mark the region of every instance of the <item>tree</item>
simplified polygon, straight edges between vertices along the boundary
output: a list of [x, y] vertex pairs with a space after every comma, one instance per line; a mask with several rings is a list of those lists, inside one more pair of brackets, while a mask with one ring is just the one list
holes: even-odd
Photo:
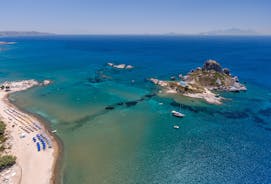
[[0, 171], [15, 164], [16, 162], [16, 157], [14, 156], [9, 155], [5, 155], [5, 156], [0, 157]]
[[1, 120], [0, 123], [0, 136], [4, 134], [6, 126]]
[[[0, 143], [3, 143], [5, 140], [5, 136], [4, 135], [6, 126], [1, 120], [0, 122]], [[1, 149], [3, 148], [1, 147], [0, 147]]]

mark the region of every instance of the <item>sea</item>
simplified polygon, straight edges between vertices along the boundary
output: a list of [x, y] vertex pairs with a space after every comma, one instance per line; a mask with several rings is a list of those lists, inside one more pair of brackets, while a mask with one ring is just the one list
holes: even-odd
[[[51, 36], [19, 37], [2, 37], [0, 41], [11, 41], [17, 44], [0, 46], [0, 82], [27, 79], [43, 80], [48, 79], [54, 81], [50, 86], [38, 87], [25, 91], [12, 94], [10, 100], [24, 110], [42, 117], [53, 130], [57, 130], [56, 136], [60, 139], [63, 146], [61, 158], [61, 168], [57, 176], [62, 183], [67, 184], [190, 184], [198, 183], [209, 184], [258, 184], [271, 183], [271, 36], [183, 36], [91, 35], [53, 35]], [[201, 100], [185, 97], [166, 96], [159, 94], [159, 89], [147, 80], [152, 77], [168, 80], [173, 76], [183, 75], [202, 65], [208, 59], [216, 59], [224, 68], [229, 68], [233, 76], [238, 76], [240, 82], [247, 86], [247, 92], [233, 93], [219, 92], [225, 99], [222, 105], [212, 105]], [[133, 70], [116, 70], [106, 66], [108, 62], [133, 65]], [[181, 119], [170, 116], [173, 109], [186, 115]], [[174, 129], [173, 125], [178, 125], [180, 129]]]

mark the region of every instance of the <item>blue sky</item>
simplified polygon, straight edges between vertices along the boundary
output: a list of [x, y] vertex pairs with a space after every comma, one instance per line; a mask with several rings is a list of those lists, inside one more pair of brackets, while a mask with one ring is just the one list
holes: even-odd
[[0, 4], [0, 30], [14, 30], [25, 31], [30, 30], [68, 34], [161, 34], [173, 32], [176, 33], [184, 33], [193, 34], [212, 30], [234, 28], [247, 29], [251, 29], [264, 34], [271, 34], [271, 0], [132, 0], [36, 0], [2, 0]]

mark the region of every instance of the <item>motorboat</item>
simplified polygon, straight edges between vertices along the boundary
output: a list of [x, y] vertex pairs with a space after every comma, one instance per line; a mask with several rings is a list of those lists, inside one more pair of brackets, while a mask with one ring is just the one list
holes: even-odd
[[171, 112], [173, 116], [181, 118], [185, 116], [185, 115], [180, 112], [174, 110], [172, 111]]
[[178, 125], [174, 125], [173, 128], [175, 129], [179, 129], [179, 126]]

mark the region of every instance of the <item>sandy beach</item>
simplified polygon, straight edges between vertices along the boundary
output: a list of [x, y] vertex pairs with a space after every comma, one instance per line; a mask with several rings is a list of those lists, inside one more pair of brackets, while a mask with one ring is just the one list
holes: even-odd
[[[3, 153], [15, 155], [17, 158], [15, 165], [0, 172], [0, 183], [15, 183], [28, 184], [33, 183], [46, 184], [54, 182], [54, 172], [59, 150], [57, 142], [41, 121], [35, 117], [21, 111], [15, 106], [9, 102], [8, 97], [10, 93], [26, 90], [35, 86], [50, 84], [47, 81], [41, 84], [34, 80], [26, 80], [28, 81], [10, 82], [7, 82], [1, 85], [10, 87], [7, 89], [0, 89], [0, 119], [7, 125], [6, 128], [7, 140], [4, 147], [9, 147]], [[41, 149], [38, 151], [38, 146]]]

